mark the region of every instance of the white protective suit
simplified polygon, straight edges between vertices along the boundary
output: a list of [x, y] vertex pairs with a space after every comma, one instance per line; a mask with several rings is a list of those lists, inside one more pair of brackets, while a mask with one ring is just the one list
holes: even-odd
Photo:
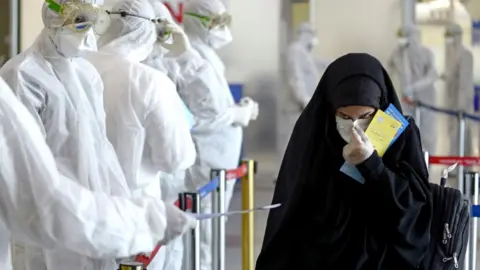
[[[103, 107], [103, 85], [100, 77], [93, 66], [85, 60], [78, 57], [86, 51], [96, 50], [95, 34], [92, 28], [83, 32], [74, 31], [72, 27], [63, 25], [59, 15], [43, 5], [42, 16], [45, 27], [33, 45], [24, 52], [8, 61], [0, 70], [0, 75], [12, 89], [41, 126], [44, 137], [54, 156], [59, 170], [61, 174], [76, 181], [81, 185], [91, 190], [114, 195], [131, 196], [114, 151], [106, 136], [105, 127], [105, 115]], [[35, 269], [62, 270], [66, 269], [77, 270], [109, 270], [117, 267], [113, 257], [102, 260], [94, 259], [63, 249], [42, 250], [34, 247], [23, 248], [23, 244], [17, 244], [14, 252], [15, 258], [14, 265], [16, 269]]]
[[[110, 197], [103, 192], [93, 192], [60, 174], [56, 165], [56, 161], [46, 143], [41, 130], [28, 110], [23, 106], [4, 82], [0, 78], [0, 137], [2, 141], [0, 145], [0, 209], [0, 268], [4, 270], [12, 270], [9, 242], [10, 235], [28, 244], [50, 249], [67, 249], [86, 256], [100, 258], [125, 256], [151, 250], [158, 240], [163, 238], [166, 224], [164, 202], [149, 198], [133, 200], [119, 197]], [[80, 269], [68, 264], [62, 269]], [[46, 269], [40, 265], [29, 269]]]
[[[463, 45], [462, 40], [463, 31], [459, 25], [455, 24], [447, 25], [446, 34], [446, 56], [445, 81], [448, 99], [447, 108], [449, 109], [462, 111], [472, 114], [474, 111], [474, 92], [473, 69], [473, 54]], [[479, 125], [474, 122], [466, 123], [465, 155], [475, 154], [471, 142], [479, 135], [473, 134], [473, 130], [472, 125]], [[450, 154], [454, 155], [458, 154], [458, 121], [452, 121], [452, 125], [449, 129], [450, 133], [449, 136], [451, 140]]]
[[286, 56], [286, 65], [287, 87], [281, 102], [282, 106], [280, 110], [280, 117], [278, 120], [278, 155], [280, 164], [287, 146], [296, 121], [314, 93], [323, 73], [329, 65], [329, 61], [315, 58], [312, 51], [318, 40], [315, 34], [314, 28], [308, 23], [301, 23], [296, 32], [297, 36], [295, 40], [289, 47]]
[[[398, 46], [395, 49], [390, 60], [390, 67], [399, 77], [402, 85], [403, 95], [420, 102], [430, 105], [435, 105], [436, 94], [434, 84], [438, 77], [435, 67], [434, 57], [431, 50], [421, 45], [420, 40], [420, 34], [418, 30], [415, 26], [406, 26], [401, 29]], [[435, 154], [436, 139], [437, 135], [436, 130], [435, 112], [427, 109], [420, 108], [420, 119], [416, 119], [420, 129], [423, 148], [431, 153]]]
[[[201, 72], [204, 68], [205, 61], [196, 51], [192, 49], [187, 37], [182, 31], [176, 36], [172, 37], [167, 42], [182, 43], [176, 46], [184, 46], [186, 50], [179, 55], [174, 55], [165, 48], [161, 44], [157, 44], [150, 55], [143, 63], [156, 69], [167, 75], [175, 84], [177, 88], [182, 88], [191, 83], [197, 76], [201, 76]], [[183, 259], [183, 239], [179, 237], [160, 249], [155, 258], [148, 267], [149, 270], [181, 270]], [[171, 174], [161, 173], [161, 183], [162, 197], [166, 204], [173, 204], [178, 198], [178, 194], [187, 191], [184, 184], [185, 170]], [[167, 7], [159, 0], [149, 0], [152, 6], [156, 17], [167, 21], [176, 27], [175, 23]], [[182, 28], [178, 28], [180, 32]]]
[[[196, 123], [192, 132], [197, 151], [197, 158], [193, 167], [188, 170], [185, 182], [189, 190], [196, 190], [210, 181], [210, 169], [235, 169], [239, 164], [243, 133], [242, 128], [248, 125], [250, 120], [255, 120], [258, 115], [258, 105], [250, 99], [245, 97], [246, 105], [236, 104], [230, 91], [225, 75], [225, 67], [215, 50], [227, 45], [233, 39], [227, 26], [222, 27], [216, 26], [209, 28], [196, 16], [186, 15], [184, 19], [184, 28], [194, 48], [206, 62], [205, 67], [196, 79], [184, 87], [178, 89], [182, 98], [195, 117]], [[210, 18], [227, 13], [224, 6], [220, 0], [192, 0], [185, 3], [185, 14], [193, 14]], [[201, 252], [200, 257], [202, 270], [208, 270], [212, 269], [211, 246], [211, 221], [202, 221], [201, 226]], [[228, 208], [233, 192], [235, 181], [226, 181], [226, 208]], [[211, 196], [207, 196], [201, 200], [201, 212], [211, 212]]]
[[[102, 77], [105, 88], [104, 96], [108, 137], [114, 147], [134, 198], [149, 196], [162, 199], [160, 184], [160, 171], [169, 174], [188, 169], [194, 162], [196, 154], [190, 131], [189, 123], [184, 113], [181, 100], [172, 81], [162, 73], [141, 63], [148, 57], [154, 47], [157, 37], [155, 24], [151, 19], [155, 18], [152, 7], [147, 0], [120, 0], [113, 5], [110, 30], [99, 38], [99, 51], [88, 55], [87, 59], [93, 63]], [[196, 220], [176, 208], [173, 204], [167, 203], [167, 235], [171, 240], [196, 225]], [[127, 12], [125, 16], [114, 13]], [[175, 230], [170, 232], [169, 228]]]

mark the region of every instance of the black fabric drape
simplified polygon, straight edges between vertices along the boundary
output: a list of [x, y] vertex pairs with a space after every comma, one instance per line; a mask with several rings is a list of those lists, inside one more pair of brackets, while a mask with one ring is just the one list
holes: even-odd
[[[342, 154], [343, 142], [336, 129], [332, 98], [343, 94], [334, 91], [341, 91], [348, 95], [351, 102], [352, 88], [337, 87], [350, 78], [357, 77], [374, 81], [382, 91], [379, 99], [380, 109], [385, 110], [390, 103], [401, 111], [401, 106], [390, 78], [378, 60], [367, 54], [348, 54], [334, 61], [326, 70], [310, 102], [297, 121], [281, 165], [272, 203], [282, 203], [282, 207], [270, 211], [262, 249], [257, 261], [256, 270], [285, 270], [289, 269], [308, 270], [360, 270], [417, 269], [424, 257], [430, 240], [431, 208], [431, 196], [428, 186], [428, 172], [424, 161], [419, 131], [413, 120], [409, 118], [409, 126], [381, 159], [376, 152], [364, 162], [357, 166], [367, 183], [361, 184], [338, 171], [344, 161]], [[357, 105], [362, 105], [361, 97]]]

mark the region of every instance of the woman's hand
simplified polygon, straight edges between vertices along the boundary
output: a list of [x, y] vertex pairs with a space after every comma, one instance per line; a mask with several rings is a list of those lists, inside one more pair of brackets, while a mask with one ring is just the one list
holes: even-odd
[[352, 138], [348, 144], [343, 148], [343, 156], [346, 162], [350, 164], [355, 165], [359, 164], [363, 162], [371, 156], [374, 151], [374, 147], [373, 146], [366, 135], [363, 130], [356, 125], [354, 125], [352, 129]]

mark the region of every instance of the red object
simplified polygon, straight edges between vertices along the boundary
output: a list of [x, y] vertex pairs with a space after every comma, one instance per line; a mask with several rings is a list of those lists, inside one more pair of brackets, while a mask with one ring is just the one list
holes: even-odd
[[239, 167], [235, 169], [226, 171], [226, 179], [229, 180], [233, 180], [245, 176], [247, 172], [247, 166], [248, 165], [244, 164]]
[[174, 11], [170, 3], [164, 2], [165, 5], [170, 12], [173, 18], [180, 24], [184, 23], [183, 22], [184, 7], [184, 3], [178, 3], [178, 8], [177, 12]]
[[[246, 175], [248, 169], [246, 164], [244, 164], [239, 167], [235, 169], [229, 170], [226, 171], [226, 180], [235, 180]], [[157, 245], [148, 257], [146, 254], [141, 254], [137, 255], [135, 261], [143, 264], [144, 267], [147, 267], [151, 262], [154, 258], [160, 249], [162, 245]], [[191, 209], [192, 205], [192, 202], [190, 198], [187, 198], [187, 210]], [[179, 201], [178, 200], [173, 204], [178, 207], [179, 207]], [[168, 5], [167, 7], [171, 11]], [[183, 4], [182, 6], [182, 11], [183, 9]]]
[[429, 160], [430, 164], [443, 165], [452, 165], [456, 163], [463, 166], [473, 166], [480, 165], [480, 158], [478, 157], [463, 157], [447, 156], [441, 157], [443, 156], [430, 156]]

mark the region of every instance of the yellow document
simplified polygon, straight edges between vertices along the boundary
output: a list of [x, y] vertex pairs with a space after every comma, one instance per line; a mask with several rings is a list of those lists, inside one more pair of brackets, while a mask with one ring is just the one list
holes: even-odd
[[401, 123], [389, 115], [382, 111], [378, 110], [367, 129], [365, 133], [373, 145], [373, 146], [378, 153], [380, 157], [382, 157], [393, 140], [401, 126]]

